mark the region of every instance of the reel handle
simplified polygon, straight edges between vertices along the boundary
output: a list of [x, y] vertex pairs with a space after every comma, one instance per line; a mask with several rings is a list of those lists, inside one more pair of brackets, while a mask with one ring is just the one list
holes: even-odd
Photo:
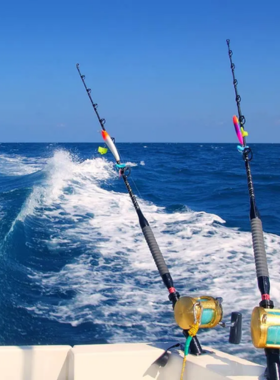
[[230, 330], [229, 343], [234, 344], [239, 344], [241, 340], [242, 334], [242, 314], [238, 312], [232, 312], [231, 315], [231, 325]]

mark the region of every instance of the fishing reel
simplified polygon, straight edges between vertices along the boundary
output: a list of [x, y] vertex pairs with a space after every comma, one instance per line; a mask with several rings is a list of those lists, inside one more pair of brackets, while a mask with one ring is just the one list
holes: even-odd
[[222, 321], [223, 315], [222, 302], [222, 298], [215, 298], [211, 296], [190, 297], [186, 296], [180, 298], [176, 303], [174, 309], [174, 314], [175, 320], [179, 327], [185, 330], [189, 330], [198, 323], [200, 328], [213, 328], [219, 324], [222, 327], [230, 327], [230, 331], [229, 342], [233, 344], [239, 344], [241, 340], [242, 330], [242, 313], [232, 312], [231, 317], [231, 322], [229, 323]]
[[266, 309], [262, 307], [255, 307], [252, 313], [251, 324], [251, 335], [253, 343], [256, 348], [280, 348], [280, 309]]

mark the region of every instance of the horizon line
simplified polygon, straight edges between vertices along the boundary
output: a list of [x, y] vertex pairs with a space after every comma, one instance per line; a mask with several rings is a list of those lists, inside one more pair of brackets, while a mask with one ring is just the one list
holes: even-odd
[[[51, 141], [30, 141], [26, 142], [14, 141], [2, 141], [0, 144], [54, 144], [105, 144], [101, 141], [92, 141], [88, 142], [82, 141], [75, 141], [71, 142], [67, 141], [55, 141], [57, 142]], [[236, 142], [183, 142], [167, 142], [169, 141], [161, 142], [134, 142], [127, 142], [119, 141], [115, 143], [118, 144], [231, 144], [238, 145], [238, 143]], [[251, 144], [280, 144], [280, 140], [279, 142], [256, 142], [252, 141]]]

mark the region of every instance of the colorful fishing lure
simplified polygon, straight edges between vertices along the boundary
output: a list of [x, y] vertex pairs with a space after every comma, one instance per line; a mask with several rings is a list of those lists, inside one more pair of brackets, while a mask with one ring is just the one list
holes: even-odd
[[239, 141], [242, 146], [244, 142], [243, 138], [243, 136], [240, 126], [239, 121], [237, 117], [237, 116], [234, 115], [233, 118], [233, 122], [237, 136]]

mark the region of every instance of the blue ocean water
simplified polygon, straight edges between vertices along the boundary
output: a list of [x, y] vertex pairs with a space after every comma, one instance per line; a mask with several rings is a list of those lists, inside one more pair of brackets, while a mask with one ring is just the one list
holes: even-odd
[[[97, 152], [98, 144], [0, 144], [0, 311], [0, 345], [60, 344], [84, 344], [114, 342], [161, 341], [183, 341], [181, 331], [175, 324], [167, 292], [160, 279], [139, 227], [137, 217], [123, 183], [114, 167], [111, 154], [101, 157]], [[231, 311], [243, 311], [243, 341], [238, 347], [227, 343], [229, 331], [221, 328], [199, 332], [201, 344], [209, 345], [260, 363], [265, 363], [263, 351], [253, 348], [250, 336], [250, 313], [260, 300], [257, 287], [250, 231], [248, 194], [244, 163], [234, 144], [179, 144], [119, 143], [118, 147], [122, 160], [132, 167], [130, 182], [141, 207], [153, 230], [180, 295], [210, 295], [223, 297], [224, 319], [229, 319]], [[251, 165], [258, 208], [262, 217], [271, 281], [271, 295], [276, 305], [280, 306], [279, 280], [280, 216], [280, 177], [279, 166], [280, 144], [252, 144], [254, 158]]]

